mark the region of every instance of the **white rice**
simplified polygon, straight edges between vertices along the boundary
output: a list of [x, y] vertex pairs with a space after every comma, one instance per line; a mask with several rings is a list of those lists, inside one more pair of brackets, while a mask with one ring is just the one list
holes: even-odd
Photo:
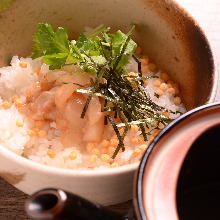
[[[19, 58], [15, 55], [11, 62], [11, 66], [1, 68], [0, 71], [1, 76], [0, 79], [0, 106], [2, 106], [2, 102], [5, 100], [9, 101], [12, 105], [9, 109], [6, 110], [2, 107], [0, 107], [0, 145], [9, 149], [18, 154], [36, 162], [56, 167], [71, 169], [89, 169], [106, 168], [110, 167], [113, 161], [111, 158], [109, 162], [102, 162], [100, 158], [98, 158], [96, 163], [90, 163], [89, 160], [91, 153], [86, 150], [85, 144], [83, 144], [69, 148], [63, 148], [62, 144], [60, 140], [61, 131], [57, 130], [55, 122], [48, 123], [43, 127], [48, 133], [47, 137], [43, 138], [37, 137], [39, 136], [30, 137], [26, 134], [31, 125], [28, 118], [18, 112], [11, 100], [12, 96], [16, 94], [24, 103], [26, 99], [25, 92], [27, 88], [38, 80], [38, 76], [34, 71], [35, 68], [39, 68], [42, 73], [46, 73], [50, 70], [47, 65], [41, 63], [41, 58], [33, 60], [30, 58]], [[161, 98], [154, 97], [155, 91], [159, 89], [154, 84], [155, 79], [150, 79], [147, 87], [146, 88], [154, 102], [170, 110], [184, 112], [186, 111], [183, 104], [177, 105], [174, 104], [174, 95], [169, 94], [167, 90]], [[140, 132], [133, 134], [130, 130], [124, 140], [126, 148], [124, 152], [119, 153], [114, 161], [120, 166], [126, 164], [132, 163], [140, 160], [142, 154], [136, 157], [132, 155], [134, 149], [140, 147], [141, 143], [134, 146], [130, 143], [130, 138], [133, 136], [139, 136]], [[103, 139], [109, 140], [114, 134], [113, 128], [109, 124], [103, 134]], [[48, 149], [52, 149], [56, 152], [56, 157], [52, 159], [47, 154]], [[73, 150], [77, 153], [77, 158], [74, 160], [70, 160], [68, 156]], [[21, 127], [16, 127], [16, 120], [23, 120], [25, 126]], [[27, 68], [21, 68], [19, 64], [21, 60], [27, 63]], [[134, 70], [133, 65], [138, 65], [135, 63], [128, 66], [128, 70]], [[171, 114], [170, 118], [175, 118], [179, 116], [179, 114]], [[155, 75], [153, 72], [149, 71], [147, 75]], [[101, 144], [97, 144], [96, 147], [101, 150]], [[155, 74], [160, 76], [160, 71]], [[150, 144], [147, 141], [146, 144]]]

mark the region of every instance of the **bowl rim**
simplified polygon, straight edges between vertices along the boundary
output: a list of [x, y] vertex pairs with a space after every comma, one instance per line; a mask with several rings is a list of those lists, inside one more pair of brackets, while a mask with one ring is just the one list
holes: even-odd
[[212, 43], [209, 39], [205, 31], [197, 20], [187, 9], [180, 4], [181, 3], [176, 1], [178, 0], [165, 0], [167, 1], [179, 8], [187, 17], [189, 19], [193, 22], [200, 33], [204, 38], [204, 40], [208, 48], [210, 56], [210, 60], [212, 63], [213, 80], [212, 78], [213, 85], [211, 91], [210, 97], [209, 98], [206, 102], [206, 104], [214, 102], [217, 92], [219, 76], [218, 63], [216, 54]]
[[144, 207], [143, 198], [143, 180], [145, 168], [147, 166], [148, 160], [152, 153], [155, 147], [161, 138], [162, 138], [175, 127], [175, 126], [183, 121], [190, 116], [202, 111], [213, 108], [214, 107], [220, 107], [220, 101], [212, 103], [200, 106], [185, 113], [176, 119], [164, 128], [155, 138], [149, 146], [143, 157], [141, 161], [138, 169], [136, 172], [135, 182], [136, 184], [134, 190], [134, 204], [139, 214], [143, 220], [147, 220], [147, 218]]
[[214, 48], [213, 44], [209, 38], [208, 37], [205, 30], [202, 27], [195, 17], [184, 7], [180, 4], [181, 3], [176, 1], [178, 0], [165, 0], [167, 1], [179, 8], [187, 17], [189, 19], [193, 22], [198, 30], [204, 38], [204, 40], [208, 48], [210, 56], [210, 60], [212, 63], [212, 68], [213, 78], [212, 80], [213, 84], [210, 95], [209, 99], [206, 102], [206, 104], [214, 102], [217, 93], [219, 76], [218, 63], [216, 54]]
[[[53, 167], [48, 165], [40, 164], [36, 162], [18, 155], [0, 144], [1, 155], [2, 153], [9, 156], [8, 157], [12, 162], [13, 160], [34, 170], [39, 170], [46, 173], [55, 173], [70, 176], [74, 175], [77, 176], [97, 176], [104, 175], [102, 176], [119, 174], [123, 172], [135, 172], [139, 166], [140, 170], [140, 164], [144, 157], [145, 157], [146, 153], [142, 156], [142, 160], [137, 162], [120, 166], [113, 169], [111, 168], [90, 169], [69, 169], [65, 168]], [[180, 12], [193, 22], [200, 33], [204, 38], [205, 42], [209, 49], [212, 62], [213, 79], [212, 80], [213, 84], [210, 97], [207, 103], [211, 103], [214, 102], [217, 91], [218, 79], [219, 75], [218, 77], [217, 59], [214, 51], [211, 44], [206, 35], [205, 32], [197, 21], [180, 3], [175, 0], [165, 0], [170, 4], [179, 9]], [[150, 146], [162, 135], [158, 135], [151, 144], [148, 149], [150, 149]], [[169, 125], [164, 129], [166, 130], [171, 126]], [[164, 133], [163, 131], [159, 133]], [[178, 118], [182, 118], [181, 116]]]

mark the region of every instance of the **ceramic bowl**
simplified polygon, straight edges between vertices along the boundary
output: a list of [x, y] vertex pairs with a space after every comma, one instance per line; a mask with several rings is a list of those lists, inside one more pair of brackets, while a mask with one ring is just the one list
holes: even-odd
[[[97, 0], [93, 1], [89, 0], [40, 0], [36, 1], [22, 0], [16, 0], [11, 7], [0, 14], [0, 66], [6, 65], [9, 57], [13, 55], [26, 56], [30, 55], [30, 50], [32, 43], [32, 36], [36, 29], [38, 22], [44, 22], [51, 23], [54, 28], [61, 26], [68, 28], [70, 37], [77, 38], [82, 28], [86, 26], [97, 27], [101, 22], [115, 30], [119, 29], [125, 32], [129, 30], [131, 21], [136, 24], [136, 29], [133, 36], [134, 40], [142, 47], [144, 51], [158, 67], [169, 74], [175, 82], [179, 83], [181, 90], [180, 95], [187, 109], [189, 110], [206, 103], [207, 101], [212, 102], [215, 96], [217, 83], [216, 61], [209, 43], [204, 33], [196, 22], [182, 7], [172, 0], [119, 0], [109, 1]], [[41, 165], [30, 161], [15, 154], [0, 146], [0, 175], [16, 187], [29, 195], [38, 189], [50, 187], [60, 188], [80, 195], [88, 199], [107, 205], [122, 202], [132, 198], [132, 190], [134, 174], [139, 164], [132, 164], [114, 169], [101, 170], [97, 171], [84, 171], [60, 169]]]
[[165, 128], [154, 140], [149, 147], [142, 160], [136, 176], [135, 200], [135, 206], [139, 219], [146, 220], [168, 219], [172, 220], [183, 219], [218, 219], [220, 216], [218, 209], [220, 201], [220, 174], [219, 170], [220, 164], [219, 156], [220, 150], [220, 142], [219, 138], [220, 128], [220, 102], [207, 105], [191, 110], [174, 121]]

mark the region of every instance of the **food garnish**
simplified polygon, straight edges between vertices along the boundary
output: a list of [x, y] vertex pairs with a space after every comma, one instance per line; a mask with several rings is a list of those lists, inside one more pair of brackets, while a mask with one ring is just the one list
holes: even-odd
[[[90, 72], [96, 76], [95, 80], [90, 80], [91, 85], [87, 86], [77, 84], [79, 87], [76, 92], [88, 94], [86, 102], [80, 118], [84, 118], [92, 96], [97, 96], [105, 100], [103, 105], [101, 111], [106, 113], [104, 123], [111, 123], [119, 142], [112, 156], [114, 160], [120, 149], [125, 150], [123, 141], [128, 131], [133, 125], [137, 126], [143, 137], [144, 141], [148, 141], [148, 137], [155, 130], [162, 130], [159, 125], [163, 124], [164, 126], [174, 120], [161, 112], [176, 113], [158, 105], [150, 98], [145, 86], [147, 80], [151, 78], [157, 78], [157, 76], [142, 76], [141, 63], [134, 52], [138, 45], [130, 38], [136, 25], [132, 24], [130, 31], [126, 34], [119, 30], [114, 33], [110, 33], [110, 28], [106, 28], [102, 24], [86, 35], [82, 29], [79, 39], [70, 41], [68, 38], [67, 29], [59, 27], [54, 33], [51, 25], [40, 23], [36, 32], [33, 37], [35, 43], [32, 48], [33, 51], [32, 58], [42, 57], [43, 62], [49, 66], [50, 70], [59, 69], [66, 65], [78, 65], [86, 72]], [[137, 63], [137, 75], [131, 74], [127, 71], [126, 67], [130, 59], [134, 59]], [[119, 131], [120, 126], [124, 128], [122, 135]], [[159, 98], [161, 97], [159, 92], [154, 95]], [[146, 130], [149, 126], [153, 129], [147, 132]], [[120, 124], [113, 119], [120, 119]], [[90, 161], [95, 161], [96, 158], [91, 158]], [[160, 88], [162, 92], [166, 88]], [[137, 150], [135, 154], [140, 153]]]

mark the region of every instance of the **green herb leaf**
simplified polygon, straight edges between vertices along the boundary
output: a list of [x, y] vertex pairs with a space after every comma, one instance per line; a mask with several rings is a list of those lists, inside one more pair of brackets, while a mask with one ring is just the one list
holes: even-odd
[[46, 55], [49, 54], [66, 52], [67, 54], [69, 51], [69, 43], [68, 38], [67, 31], [65, 28], [61, 28], [59, 27], [56, 32], [54, 32], [50, 24], [48, 24], [40, 23], [38, 26], [38, 30], [35, 34], [34, 37], [34, 41], [39, 45], [38, 47], [42, 49]]
[[103, 24], [99, 25], [99, 26], [95, 28], [87, 34], [86, 35], [87, 38], [91, 38], [95, 37], [101, 33], [102, 32], [106, 30], [105, 26], [103, 25], [105, 24]]
[[128, 59], [127, 55], [123, 55], [120, 60], [118, 64], [118, 67], [123, 67], [130, 63], [128, 60]]
[[31, 58], [34, 59], [39, 58], [37, 57], [42, 57], [44, 54], [42, 50], [38, 50], [33, 54], [32, 54]]
[[93, 56], [91, 57], [96, 64], [100, 65], [104, 65], [107, 61], [104, 57], [100, 55], [101, 56]]
[[[121, 53], [124, 46], [128, 38], [131, 34], [133, 30], [134, 27], [132, 25], [132, 28], [127, 35], [121, 32], [122, 31], [117, 31], [117, 32], [113, 37], [112, 47], [113, 51], [113, 56], [114, 56]], [[126, 48], [123, 53], [124, 54], [126, 54], [133, 53], [137, 46], [137, 44], [131, 39], [130, 39], [127, 44]]]
[[38, 29], [34, 35], [34, 39], [33, 40], [37, 43], [31, 47], [33, 52], [32, 57], [33, 59], [41, 56], [46, 55], [47, 56], [43, 58], [43, 60], [46, 64], [50, 65], [50, 69], [59, 68], [64, 64], [65, 64], [66, 59], [70, 51], [69, 42], [67, 32], [68, 31], [64, 28], [58, 28], [56, 32], [54, 32], [51, 25], [49, 24], [40, 23], [38, 26]]
[[112, 52], [113, 56], [120, 54], [125, 43], [128, 37], [127, 38], [126, 34], [122, 33], [119, 29], [119, 32], [118, 30], [114, 36], [113, 34], [112, 41], [113, 39], [112, 44]]
[[81, 33], [79, 39], [76, 43], [76, 47], [78, 48], [81, 53], [94, 49], [95, 49], [94, 44], [93, 42], [88, 39], [85, 35], [83, 31], [81, 31]]
[[84, 59], [78, 48], [77, 49], [76, 45], [72, 45], [71, 48], [71, 54], [69, 56], [69, 60], [70, 58], [73, 62], [77, 63], [78, 62], [84, 62]]
[[68, 53], [56, 53], [58, 54], [46, 55], [42, 58], [43, 62], [47, 64], [47, 65], [51, 65], [49, 67], [50, 70], [59, 69], [60, 69], [62, 65], [66, 62], [68, 55]]
[[90, 51], [89, 54], [91, 56], [99, 56], [100, 55], [100, 51]]

